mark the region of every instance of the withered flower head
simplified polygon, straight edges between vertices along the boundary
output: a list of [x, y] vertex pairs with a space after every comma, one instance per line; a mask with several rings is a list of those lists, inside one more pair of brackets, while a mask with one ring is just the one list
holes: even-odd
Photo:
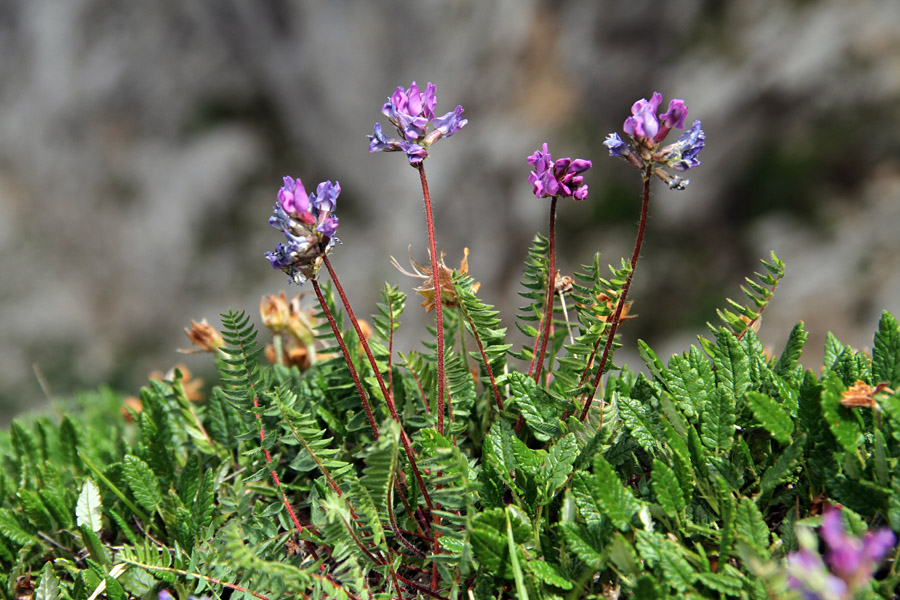
[[181, 374], [180, 383], [183, 387], [186, 398], [193, 402], [199, 402], [203, 400], [204, 396], [202, 392], [204, 381], [202, 378], [194, 378], [191, 372], [184, 363], [179, 363], [165, 372], [159, 371], [153, 371], [147, 376], [151, 380], [158, 380], [166, 382], [175, 382], [176, 378], [176, 368]]
[[300, 303], [303, 294], [299, 294], [289, 301], [289, 315], [287, 327], [288, 332], [299, 341], [305, 345], [313, 344], [315, 339], [313, 311], [309, 308], [303, 308]]
[[[313, 357], [306, 346], [300, 345], [298, 341], [294, 338], [287, 338], [282, 347], [282, 363], [287, 366], [295, 366], [302, 372], [308, 370], [312, 364]], [[264, 354], [269, 363], [275, 363], [278, 361], [274, 344], [269, 344], [265, 347]]]
[[205, 317], [201, 322], [191, 321], [191, 327], [183, 329], [189, 339], [197, 348], [183, 349], [178, 349], [178, 353], [191, 354], [203, 352], [209, 352], [213, 353], [218, 352], [225, 342], [222, 336], [213, 326], [209, 325]]
[[558, 270], [555, 275], [554, 286], [554, 290], [556, 294], [572, 292], [574, 281], [572, 277], [566, 275], [562, 275]]
[[[602, 292], [598, 297], [599, 304], [606, 307], [610, 311], [608, 315], [598, 317], [600, 320], [608, 323], [612, 321], [615, 311], [617, 301], [617, 297], [612, 297]], [[630, 308], [633, 302], [628, 300], [623, 307], [619, 321], [623, 322], [637, 317], [637, 314], [629, 314]]]
[[283, 332], [288, 327], [291, 310], [285, 292], [282, 290], [279, 295], [267, 295], [262, 297], [260, 303], [260, 312], [263, 324], [267, 328], [273, 333], [276, 334]]
[[[412, 269], [412, 273], [401, 267], [395, 258], [391, 257], [392, 264], [404, 275], [423, 280], [422, 285], [412, 289], [425, 298], [422, 304], [428, 313], [435, 307], [435, 296], [432, 269], [416, 262], [410, 254], [409, 258]], [[444, 264], [444, 253], [440, 254], [439, 279], [441, 287], [441, 297], [442, 305], [452, 308], [458, 306], [458, 300], [452, 282], [452, 270]], [[460, 263], [459, 273], [468, 275], [468, 261], [469, 249], [464, 247], [464, 255]], [[470, 290], [475, 294], [480, 288], [480, 283], [475, 281]]]
[[[166, 382], [176, 382], [176, 369], [181, 372], [181, 377], [179, 381], [183, 389], [186, 398], [192, 402], [200, 402], [204, 400], [204, 395], [202, 390], [204, 383], [203, 378], [194, 378], [191, 372], [184, 363], [179, 363], [165, 372], [156, 370], [152, 371], [148, 374], [148, 379]], [[133, 421], [131, 410], [139, 414], [142, 410], [142, 402], [139, 397], [133, 396], [128, 396], [123, 401], [123, 405], [121, 408], [121, 415], [129, 422]]]
[[848, 408], [857, 407], [874, 409], [877, 405], [875, 399], [875, 395], [879, 393], [884, 393], [891, 394], [896, 393], [885, 383], [881, 383], [876, 386], [871, 386], [859, 379], [857, 382], [843, 393], [840, 401], [842, 405]]

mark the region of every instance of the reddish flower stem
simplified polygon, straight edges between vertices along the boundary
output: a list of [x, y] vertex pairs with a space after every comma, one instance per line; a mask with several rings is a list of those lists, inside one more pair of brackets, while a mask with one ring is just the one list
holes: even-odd
[[461, 303], [460, 308], [467, 321], [469, 322], [473, 336], [480, 353], [490, 381], [497, 406], [499, 411], [502, 411], [503, 405], [493, 372], [491, 367], [482, 342], [475, 326], [471, 318]]
[[327, 304], [316, 279], [311, 279], [311, 282], [320, 304], [332, 329], [334, 335], [339, 345], [361, 400], [375, 438], [379, 439], [379, 433], [371, 408], [348, 350], [341, 333]]
[[[254, 411], [259, 429], [260, 444], [263, 449], [265, 458], [274, 484], [276, 489], [281, 495], [283, 504], [288, 512], [298, 534], [302, 538], [303, 527], [300, 522], [289, 501], [286, 494], [282, 488], [276, 472], [272, 464], [272, 459], [269, 451], [265, 446], [265, 434], [259, 406], [258, 397], [254, 386], [251, 382], [251, 388], [253, 395], [253, 403]], [[318, 555], [315, 549], [309, 541], [304, 542], [311, 556], [318, 560]]]
[[[423, 482], [411, 447], [410, 440], [403, 427], [392, 398], [387, 391], [369, 346], [359, 326], [358, 322], [334, 270], [327, 256], [323, 255], [324, 263], [341, 298], [350, 319], [353, 324], [363, 348], [379, 383], [391, 416], [400, 426], [400, 439], [414, 473], [430, 511], [434, 510], [431, 501]], [[336, 336], [339, 340], [347, 362], [352, 366], [350, 359], [343, 341], [333, 324]], [[316, 287], [321, 302], [324, 307], [324, 299]], [[371, 415], [371, 412], [367, 405], [367, 414]], [[358, 377], [355, 377], [355, 382], [358, 382]], [[318, 283], [313, 280], [314, 284]], [[362, 390], [360, 386], [360, 394]]]
[[327, 255], [322, 255], [323, 261], [329, 273], [350, 320], [357, 334], [359, 340], [381, 389], [383, 395], [392, 415], [399, 424], [400, 421], [395, 409], [393, 399], [387, 388], [370, 348], [366, 338], [363, 333], [358, 321], [334, 269]]
[[555, 296], [555, 277], [556, 273], [555, 256], [555, 230], [556, 210], [558, 197], [554, 195], [551, 199], [548, 237], [549, 241], [548, 260], [548, 287], [545, 299], [545, 305], [540, 350], [534, 366], [534, 379], [537, 384], [540, 379], [553, 318], [553, 308]]
[[444, 335], [440, 275], [440, 260], [437, 254], [435, 238], [433, 214], [429, 190], [423, 164], [419, 162], [416, 167], [419, 172], [423, 193], [426, 212], [426, 219], [432, 267], [432, 275], [435, 297], [436, 328], [437, 334], [437, 365], [438, 369], [437, 380], [438, 391], [437, 396], [437, 430], [443, 436], [444, 428]]
[[[643, 191], [641, 216], [633, 253], [631, 260], [631, 268], [618, 299], [603, 353], [600, 360], [597, 371], [592, 382], [592, 390], [589, 396], [583, 399], [584, 407], [580, 416], [582, 422], [586, 421], [594, 396], [596, 395], [618, 326], [621, 321], [621, 315], [626, 302], [626, 298], [631, 284], [643, 241], [648, 212], [650, 192], [650, 185], [653, 167], [648, 165], [643, 174]], [[601, 421], [600, 425], [602, 428], [602, 413], [605, 401], [605, 396], [601, 401]]]

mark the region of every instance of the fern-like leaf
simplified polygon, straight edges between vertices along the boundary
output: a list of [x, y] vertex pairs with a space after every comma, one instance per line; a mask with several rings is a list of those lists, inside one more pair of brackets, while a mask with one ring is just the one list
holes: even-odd
[[[760, 260], [766, 271], [762, 273], [754, 272], [755, 279], [745, 278], [746, 285], [740, 285], [750, 304], [742, 304], [729, 298], [725, 299], [729, 307], [717, 310], [718, 317], [734, 335], [739, 338], [743, 337], [745, 331], [756, 325], [770, 302], [779, 283], [784, 276], [785, 266], [775, 253], [770, 252], [771, 262]], [[715, 327], [710, 325], [711, 330], [716, 331]]]

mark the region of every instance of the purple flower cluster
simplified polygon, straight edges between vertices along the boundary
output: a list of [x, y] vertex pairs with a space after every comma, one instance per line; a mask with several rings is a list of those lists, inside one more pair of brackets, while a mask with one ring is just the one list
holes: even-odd
[[802, 549], [787, 556], [788, 585], [801, 593], [805, 600], [845, 600], [853, 597], [867, 586], [878, 564], [895, 544], [896, 538], [891, 530], [885, 529], [867, 533], [863, 538], [847, 535], [841, 514], [838, 509], [829, 509], [824, 514], [820, 531], [827, 548], [824, 562], [815, 547], [814, 539], [802, 545]]
[[[667, 166], [678, 171], [683, 171], [701, 164], [698, 156], [705, 143], [705, 134], [701, 128], [701, 121], [696, 121], [674, 143], [664, 146], [660, 145], [673, 128], [683, 129], [688, 110], [682, 99], [672, 99], [666, 112], [659, 114], [659, 108], [662, 102], [662, 95], [655, 91], [650, 100], [643, 98], [634, 103], [631, 110], [632, 114], [624, 122], [623, 129], [630, 141], [626, 142], [616, 133], [611, 133], [604, 142], [611, 156], [623, 158], [641, 170], [653, 165]], [[687, 181], [657, 168], [654, 172], [674, 189], [683, 189]]]
[[440, 117], [435, 117], [436, 99], [436, 86], [429, 81], [424, 92], [420, 90], [415, 81], [405, 91], [402, 86], [397, 88], [382, 108], [382, 112], [396, 129], [401, 139], [387, 137], [380, 123], [374, 124], [374, 134], [368, 135], [370, 152], [389, 151], [404, 151], [411, 165], [416, 165], [426, 158], [428, 147], [442, 137], [449, 137], [467, 124], [468, 120], [462, 118], [463, 110], [462, 105]]
[[338, 182], [327, 181], [319, 183], [315, 193], [308, 194], [300, 180], [284, 176], [284, 185], [279, 189], [273, 215], [268, 221], [271, 226], [282, 231], [287, 239], [287, 243], [278, 243], [274, 251], [268, 251], [266, 255], [273, 268], [280, 269], [287, 273], [292, 283], [303, 284], [307, 279], [315, 277], [324, 256], [338, 241], [334, 234], [339, 222], [334, 212], [341, 189]]
[[533, 186], [533, 192], [537, 198], [558, 196], [565, 197], [571, 197], [577, 201], [584, 200], [588, 194], [588, 186], [583, 183], [582, 173], [591, 168], [592, 164], [590, 160], [563, 158], [554, 161], [549, 151], [548, 144], [544, 143], [541, 150], [536, 151], [526, 160], [535, 169], [530, 174], [528, 180]]

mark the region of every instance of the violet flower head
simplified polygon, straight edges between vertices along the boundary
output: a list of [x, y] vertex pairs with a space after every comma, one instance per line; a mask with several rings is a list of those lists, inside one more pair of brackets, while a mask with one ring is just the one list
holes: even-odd
[[844, 529], [844, 524], [840, 511], [832, 509], [825, 512], [821, 528], [821, 534], [828, 548], [826, 560], [832, 572], [843, 580], [853, 589], [865, 584], [872, 576], [878, 563], [893, 547], [896, 541], [893, 532], [888, 529], [883, 529], [873, 532], [868, 532], [863, 538], [847, 535]]
[[787, 556], [788, 585], [808, 600], [848, 600], [854, 597], [868, 586], [878, 564], [894, 546], [896, 540], [892, 531], [885, 529], [867, 533], [862, 538], [846, 534], [843, 519], [839, 510], [832, 508], [825, 511], [819, 531], [826, 547], [825, 560], [819, 555], [817, 539], [810, 530], [798, 527], [797, 535], [802, 549]]
[[368, 135], [370, 152], [389, 151], [402, 151], [406, 154], [410, 164], [414, 166], [422, 162], [427, 156], [427, 149], [441, 137], [449, 137], [468, 123], [467, 119], [462, 118], [463, 108], [459, 106], [440, 117], [435, 117], [436, 99], [436, 87], [430, 81], [423, 92], [414, 81], [408, 89], [404, 90], [402, 86], [397, 88], [382, 108], [382, 112], [396, 129], [400, 138], [391, 138], [385, 134], [379, 122], [374, 125], [374, 134]]
[[274, 251], [266, 252], [266, 256], [273, 268], [284, 270], [292, 283], [303, 284], [308, 278], [314, 278], [322, 263], [322, 257], [329, 252], [339, 240], [334, 236], [339, 221], [334, 212], [341, 189], [339, 183], [328, 181], [320, 183], [314, 194], [307, 194], [301, 181], [285, 176], [284, 184], [278, 192], [273, 214], [268, 223], [285, 234], [286, 242], [277, 244]]
[[700, 127], [700, 121], [694, 121], [692, 127], [681, 135], [676, 142], [663, 149], [663, 156], [666, 164], [679, 171], [684, 171], [688, 169], [702, 164], [697, 157], [700, 151], [705, 146], [705, 134]]
[[662, 95], [655, 91], [650, 101], [643, 98], [634, 103], [631, 110], [632, 115], [625, 120], [623, 127], [624, 131], [636, 140], [646, 141], [653, 140], [657, 135], [659, 131], [659, 124], [656, 114], [659, 106], [662, 101]]
[[526, 160], [534, 169], [530, 174], [528, 180], [533, 186], [533, 192], [537, 198], [558, 196], [563, 197], [571, 197], [577, 201], [584, 200], [588, 194], [588, 187], [583, 181], [582, 173], [592, 167], [591, 160], [564, 158], [553, 161], [547, 143], [543, 143], [541, 150], [535, 152]]
[[611, 156], [622, 158], [641, 170], [649, 169], [673, 189], [683, 189], [689, 181], [671, 173], [660, 167], [669, 167], [679, 172], [701, 165], [698, 155], [705, 143], [705, 134], [701, 128], [701, 121], [694, 121], [692, 127], [681, 135], [676, 142], [663, 146], [661, 144], [673, 128], [683, 129], [688, 112], [688, 108], [682, 99], [672, 99], [664, 113], [659, 113], [663, 97], [655, 91], [650, 100], [643, 98], [634, 103], [631, 110], [632, 114], [624, 122], [623, 129], [629, 139], [624, 140], [616, 133], [611, 133], [604, 142]]

